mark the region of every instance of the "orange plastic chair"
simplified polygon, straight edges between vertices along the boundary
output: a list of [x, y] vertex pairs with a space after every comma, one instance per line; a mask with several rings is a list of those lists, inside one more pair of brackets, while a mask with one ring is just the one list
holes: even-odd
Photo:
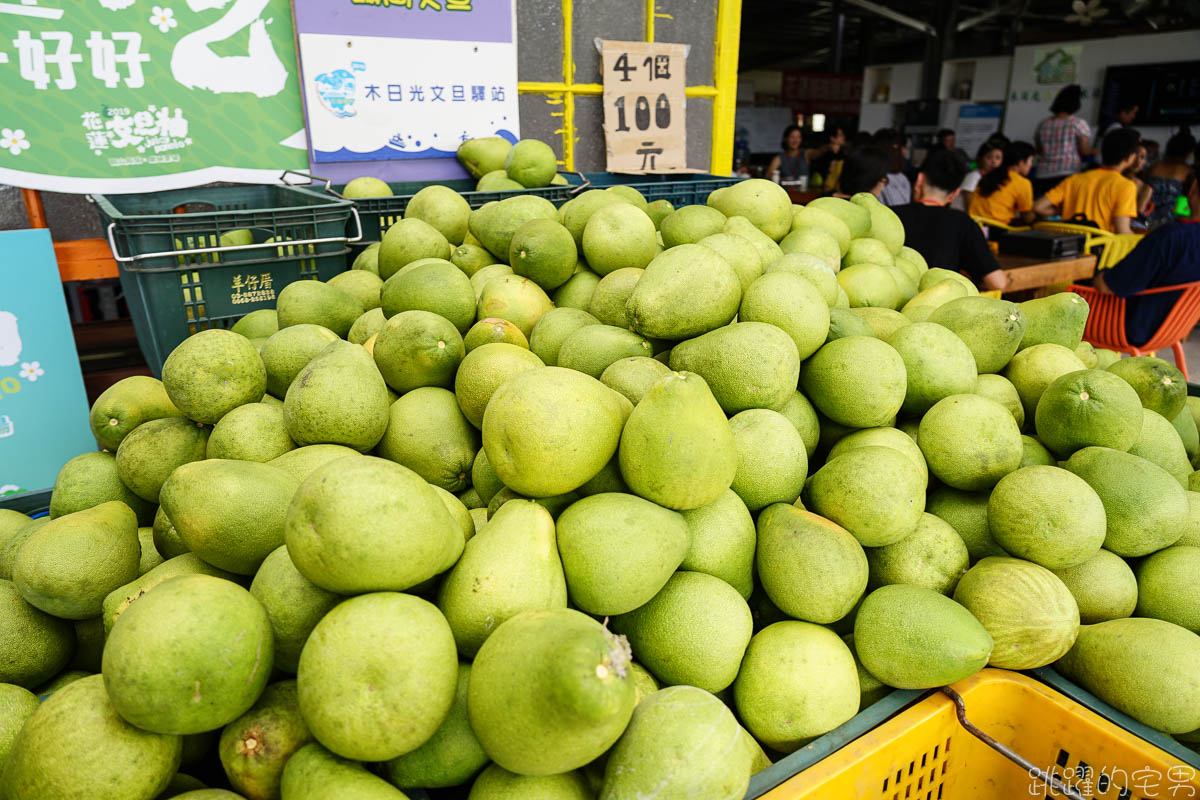
[[1186, 379], [1189, 375], [1181, 342], [1200, 320], [1200, 281], [1183, 284], [1151, 288], [1131, 296], [1137, 297], [1172, 292], [1182, 292], [1151, 340], [1139, 347], [1129, 343], [1125, 334], [1126, 299], [1100, 292], [1093, 287], [1076, 284], [1068, 287], [1088, 302], [1090, 310], [1083, 336], [1084, 340], [1095, 346], [1135, 355], [1150, 354], [1169, 346], [1173, 351], [1176, 365]]

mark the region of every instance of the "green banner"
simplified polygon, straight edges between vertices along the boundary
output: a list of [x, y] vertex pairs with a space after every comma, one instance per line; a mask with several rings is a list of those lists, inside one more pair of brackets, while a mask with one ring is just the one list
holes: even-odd
[[290, 2], [279, 0], [0, 0], [0, 183], [63, 192], [139, 192], [183, 187], [219, 180], [273, 183], [284, 169], [308, 169]]

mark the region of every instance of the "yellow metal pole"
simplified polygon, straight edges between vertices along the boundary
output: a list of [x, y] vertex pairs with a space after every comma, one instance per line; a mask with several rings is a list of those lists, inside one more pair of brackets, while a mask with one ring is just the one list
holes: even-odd
[[733, 145], [738, 71], [738, 53], [740, 32], [741, 0], [718, 0], [715, 65], [716, 94], [713, 105], [711, 172], [718, 175], [732, 174]]
[[574, 80], [573, 37], [573, 0], [562, 0], [563, 26], [563, 81], [567, 85], [562, 95], [563, 109], [563, 163], [566, 170], [571, 171], [575, 170], [574, 147], [576, 138], [575, 133], [574, 114], [575, 94], [573, 90]]
[[656, 0], [645, 0], [645, 41], [654, 43], [656, 7]]

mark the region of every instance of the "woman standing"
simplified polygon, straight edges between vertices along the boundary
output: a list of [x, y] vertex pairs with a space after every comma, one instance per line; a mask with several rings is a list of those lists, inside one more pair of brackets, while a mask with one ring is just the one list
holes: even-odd
[[1174, 219], [1176, 203], [1183, 192], [1183, 186], [1191, 171], [1187, 163], [1189, 155], [1196, 147], [1196, 140], [1185, 125], [1167, 141], [1163, 159], [1151, 166], [1147, 173], [1146, 184], [1151, 191], [1150, 200], [1152, 207], [1147, 217], [1148, 224], [1152, 229]]
[[1075, 83], [1061, 89], [1050, 108], [1054, 115], [1038, 124], [1035, 135], [1038, 160], [1037, 176], [1033, 183], [1035, 195], [1042, 195], [1066, 177], [1080, 171], [1083, 157], [1095, 156], [1096, 151], [1091, 142], [1091, 129], [1085, 121], [1074, 115], [1081, 107], [1081, 87]]
[[1011, 223], [1029, 225], [1034, 221], [1032, 183], [1026, 177], [1032, 168], [1035, 154], [1035, 147], [1028, 142], [1016, 141], [1007, 145], [1003, 151], [1001, 165], [989, 172], [980, 180], [974, 193], [969, 208], [969, 215], [1007, 224]]
[[802, 129], [796, 125], [790, 125], [784, 130], [781, 145], [781, 153], [774, 157], [767, 170], [768, 175], [777, 182], [790, 182], [799, 180], [808, 176], [810, 171], [807, 155], [802, 146], [803, 142]]

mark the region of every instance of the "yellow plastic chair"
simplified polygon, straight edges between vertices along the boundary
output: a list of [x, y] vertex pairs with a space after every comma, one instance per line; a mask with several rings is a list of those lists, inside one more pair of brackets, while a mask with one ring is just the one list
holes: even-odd
[[972, 219], [979, 225], [981, 229], [994, 228], [1006, 231], [1020, 231], [1029, 230], [1030, 226], [1013, 225], [1010, 223], [1006, 223], [980, 216], [972, 216]]
[[1102, 259], [1098, 261], [1097, 269], [1108, 269], [1114, 266], [1133, 250], [1144, 237], [1144, 234], [1114, 234], [1104, 251]]

